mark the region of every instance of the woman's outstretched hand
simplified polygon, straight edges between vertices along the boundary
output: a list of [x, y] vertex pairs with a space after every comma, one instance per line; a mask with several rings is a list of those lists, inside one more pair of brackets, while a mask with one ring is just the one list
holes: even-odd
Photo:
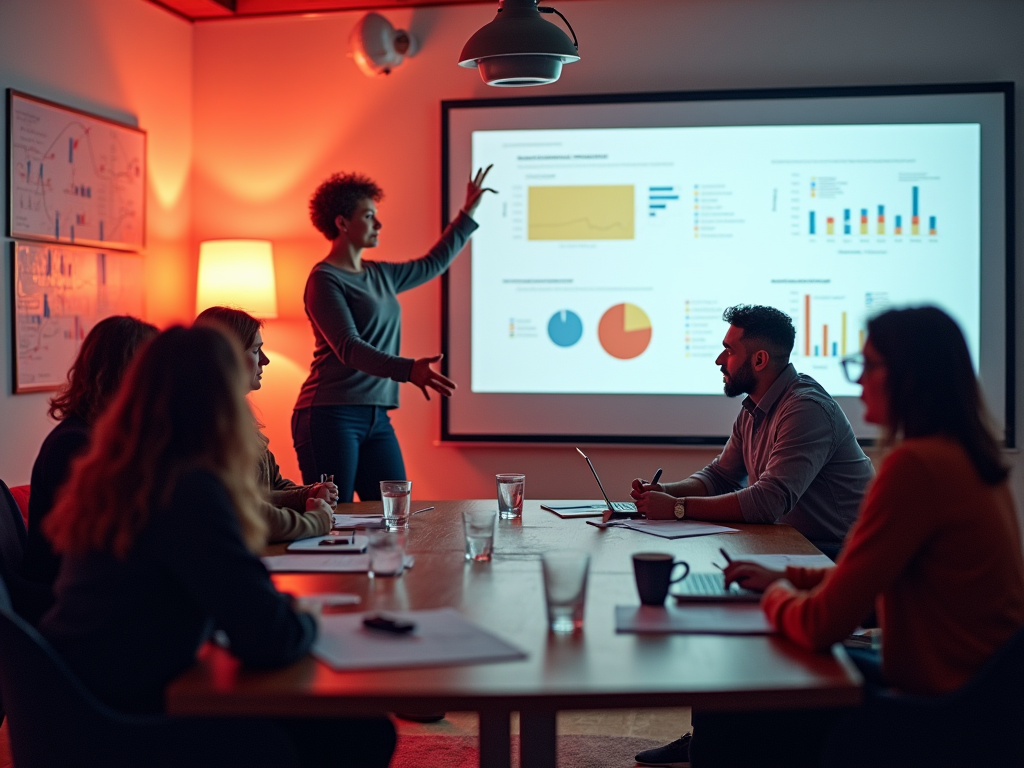
[[409, 381], [421, 389], [426, 399], [430, 400], [429, 390], [432, 389], [446, 397], [450, 397], [457, 385], [451, 380], [430, 368], [431, 364], [439, 362], [444, 355], [440, 354], [434, 357], [415, 359], [410, 374]]
[[483, 186], [485, 178], [493, 166], [493, 163], [485, 169], [478, 169], [474, 177], [471, 178], [467, 185], [465, 202], [462, 210], [467, 214], [472, 216], [479, 204], [484, 192], [490, 191], [497, 194], [497, 190]]

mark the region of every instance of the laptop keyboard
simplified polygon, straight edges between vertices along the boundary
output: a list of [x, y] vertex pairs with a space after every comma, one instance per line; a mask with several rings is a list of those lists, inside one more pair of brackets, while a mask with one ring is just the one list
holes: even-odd
[[728, 595], [756, 595], [750, 590], [744, 590], [734, 583], [727, 590], [724, 585], [724, 575], [715, 573], [699, 573], [695, 572], [689, 574], [675, 589], [676, 594], [710, 597]]
[[622, 502], [616, 501], [611, 503], [613, 511], [618, 512], [636, 512], [636, 505], [632, 502]]

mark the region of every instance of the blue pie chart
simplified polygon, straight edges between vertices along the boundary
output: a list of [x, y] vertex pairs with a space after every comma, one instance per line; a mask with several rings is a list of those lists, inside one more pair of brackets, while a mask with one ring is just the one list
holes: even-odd
[[557, 312], [550, 318], [547, 328], [548, 334], [552, 342], [561, 347], [571, 347], [581, 339], [583, 331], [583, 325], [579, 315], [569, 310], [562, 310]]

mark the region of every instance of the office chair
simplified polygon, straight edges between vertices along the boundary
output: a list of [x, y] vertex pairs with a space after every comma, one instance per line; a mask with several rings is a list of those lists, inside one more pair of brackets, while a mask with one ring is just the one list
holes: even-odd
[[[18, 506], [6, 485], [0, 480], [0, 577], [6, 582], [16, 578], [21, 566], [27, 533], [25, 528], [24, 521]], [[0, 699], [0, 726], [5, 718], [1, 696]]]
[[839, 724], [826, 742], [824, 763], [827, 768], [861, 768], [866, 765], [881, 766], [955, 765], [991, 767], [1024, 765], [1024, 635], [1024, 627], [1015, 633], [985, 664], [971, 680], [959, 689], [937, 697], [901, 694], [868, 686], [863, 705]]
[[171, 718], [161, 715], [130, 715], [116, 712], [99, 701], [86, 689], [47, 642], [33, 627], [15, 614], [5, 585], [0, 579], [0, 697], [6, 706], [13, 759], [18, 768], [56, 768], [69, 765], [138, 766], [209, 766], [215, 768], [232, 765], [259, 766], [293, 766], [296, 762], [292, 747], [281, 733], [256, 720]]

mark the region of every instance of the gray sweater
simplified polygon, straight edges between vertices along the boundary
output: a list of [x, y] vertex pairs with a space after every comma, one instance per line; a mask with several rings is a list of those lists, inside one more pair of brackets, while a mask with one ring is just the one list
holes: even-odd
[[399, 356], [401, 329], [401, 308], [396, 294], [416, 287], [444, 272], [478, 226], [472, 218], [461, 212], [425, 257], [400, 263], [363, 261], [361, 273], [346, 272], [322, 261], [313, 267], [306, 284], [303, 302], [315, 336], [315, 348], [309, 374], [297, 398], [296, 409], [324, 405], [369, 405], [393, 408], [398, 406], [398, 383], [408, 381], [414, 359]]

